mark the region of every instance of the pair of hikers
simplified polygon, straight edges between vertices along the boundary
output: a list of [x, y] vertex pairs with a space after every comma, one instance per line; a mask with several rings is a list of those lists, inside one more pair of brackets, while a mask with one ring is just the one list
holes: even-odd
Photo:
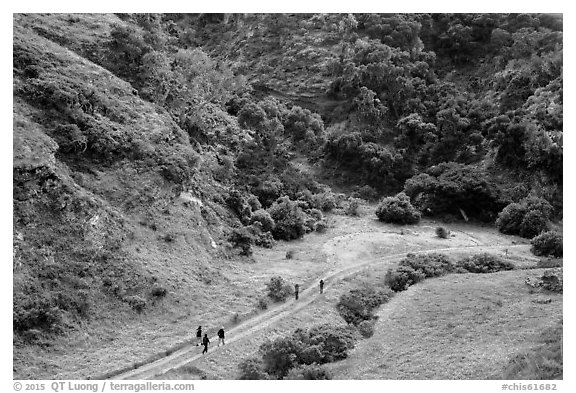
[[[295, 300], [298, 300], [299, 298], [299, 284], [295, 284], [294, 288], [295, 290]], [[324, 281], [325, 280], [321, 279], [319, 284], [320, 288], [320, 294], [324, 293], [323, 292], [324, 286]]]
[[[204, 337], [202, 337], [202, 328], [203, 327], [199, 326], [196, 333], [197, 342], [197, 346], [201, 344], [205, 347], [202, 353], [203, 354], [208, 352], [208, 346], [210, 343], [210, 341], [207, 334], [204, 334]], [[222, 342], [224, 346], [225, 344], [225, 336], [224, 327], [220, 327], [222, 328], [217, 332], [218, 340], [219, 338], [218, 344], [218, 348]]]

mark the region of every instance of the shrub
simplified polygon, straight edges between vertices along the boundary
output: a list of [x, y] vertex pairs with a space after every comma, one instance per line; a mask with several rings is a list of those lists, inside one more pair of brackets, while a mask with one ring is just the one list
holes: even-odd
[[322, 364], [339, 360], [346, 359], [348, 350], [352, 349], [355, 344], [354, 331], [347, 326], [342, 325], [324, 324], [311, 327], [305, 330], [301, 329], [296, 330], [293, 335], [293, 339], [303, 344], [298, 360], [299, 363], [308, 364], [314, 364], [312, 363]]
[[526, 213], [522, 221], [520, 228], [519, 235], [525, 238], [532, 238], [536, 236], [542, 232], [548, 229], [548, 225], [546, 220], [541, 211], [535, 210], [531, 210]]
[[508, 261], [503, 260], [496, 256], [484, 253], [486, 254], [475, 255], [462, 259], [457, 263], [457, 267], [461, 268], [472, 273], [490, 273], [505, 270], [511, 270], [515, 268], [514, 264]]
[[448, 238], [450, 231], [444, 227], [441, 226], [436, 228], [435, 232], [437, 236], [438, 237], [444, 239]]
[[291, 336], [278, 338], [273, 341], [269, 340], [265, 342], [260, 346], [259, 351], [262, 354], [263, 368], [266, 373], [276, 376], [279, 380], [288, 374], [289, 370], [297, 365], [303, 349], [303, 345], [301, 341], [295, 339]]
[[534, 255], [541, 256], [546, 256], [551, 255], [555, 257], [563, 257], [563, 238], [562, 234], [551, 231], [542, 233], [531, 240], [531, 251]]
[[138, 313], [141, 313], [145, 308], [147, 304], [146, 300], [141, 297], [137, 295], [133, 295], [131, 296], [127, 296], [124, 300], [128, 303], [130, 307]]
[[397, 292], [405, 290], [410, 286], [425, 279], [425, 275], [421, 272], [417, 271], [412, 268], [408, 266], [400, 266], [395, 269], [389, 269], [385, 276], [385, 284], [389, 286], [393, 291]]
[[374, 332], [374, 322], [372, 321], [367, 320], [360, 322], [357, 327], [359, 332], [364, 338], [368, 338], [373, 336]]
[[427, 173], [422, 173], [412, 177], [405, 182], [404, 190], [414, 203], [421, 211], [434, 215], [451, 214], [459, 217], [461, 208], [470, 217], [474, 217], [483, 220], [493, 220], [495, 213], [502, 209], [498, 188], [491, 180], [487, 173], [470, 165], [466, 165], [451, 162], [439, 164], [430, 168]]
[[22, 332], [31, 329], [39, 329], [45, 331], [51, 331], [59, 328], [62, 322], [62, 311], [52, 303], [50, 299], [43, 295], [37, 294], [30, 294], [27, 296], [21, 293], [15, 293], [13, 297], [13, 327], [15, 331]]
[[545, 200], [541, 198], [531, 197], [526, 197], [518, 203], [512, 203], [506, 206], [498, 215], [496, 222], [499, 231], [505, 234], [518, 235], [529, 238], [533, 237], [548, 228], [547, 222], [552, 214], [552, 206]]
[[269, 232], [264, 232], [257, 235], [256, 234], [255, 243], [256, 245], [261, 247], [268, 248], [273, 248], [276, 243], [271, 233]]
[[239, 228], [234, 228], [229, 235], [228, 239], [233, 246], [241, 248], [241, 254], [247, 256], [252, 255], [252, 244], [254, 243], [255, 239], [254, 235], [245, 227]]
[[309, 365], [302, 365], [297, 367], [290, 370], [284, 379], [289, 380], [331, 380], [332, 378], [331, 374], [321, 366], [314, 364]]
[[430, 253], [426, 254], [407, 254], [407, 257], [398, 262], [400, 266], [408, 266], [415, 270], [424, 274], [425, 278], [441, 276], [454, 270], [454, 265], [450, 258], [444, 254], [434, 253]]
[[420, 222], [420, 214], [412, 205], [408, 196], [402, 192], [396, 195], [397, 196], [384, 198], [377, 208], [376, 213], [379, 220], [387, 223], [408, 224], [414, 224]]
[[265, 372], [263, 368], [263, 364], [261, 360], [256, 358], [249, 358], [241, 362], [238, 366], [240, 370], [239, 380], [265, 380], [270, 379], [270, 376]]
[[253, 212], [249, 222], [252, 224], [255, 222], [259, 222], [262, 227], [262, 231], [266, 232], [270, 232], [274, 229], [275, 223], [269, 213], [265, 210], [260, 209]]
[[374, 319], [373, 310], [377, 307], [389, 301], [389, 299], [393, 296], [393, 292], [387, 288], [379, 289], [368, 287], [351, 289], [348, 293], [341, 295], [336, 307], [339, 313], [346, 322], [356, 325], [360, 324], [362, 321]]
[[322, 193], [314, 194], [312, 198], [312, 206], [325, 212], [329, 212], [338, 206], [334, 193], [327, 191]]
[[352, 194], [353, 197], [357, 197], [368, 201], [374, 201], [378, 199], [378, 192], [368, 185], [366, 185], [360, 188]]
[[296, 202], [290, 200], [286, 195], [285, 197], [280, 198], [267, 210], [275, 223], [275, 226], [272, 232], [275, 239], [279, 239], [290, 240], [299, 238], [306, 233], [306, 215], [298, 205]]
[[293, 291], [292, 286], [285, 282], [283, 278], [279, 276], [275, 276], [271, 278], [269, 283], [267, 283], [268, 295], [272, 300], [276, 302], [280, 302], [285, 301], [288, 296], [292, 295]]
[[252, 212], [251, 208], [250, 206], [241, 193], [237, 190], [231, 190], [228, 195], [226, 199], [226, 203], [230, 208], [237, 216], [244, 225], [248, 225]]

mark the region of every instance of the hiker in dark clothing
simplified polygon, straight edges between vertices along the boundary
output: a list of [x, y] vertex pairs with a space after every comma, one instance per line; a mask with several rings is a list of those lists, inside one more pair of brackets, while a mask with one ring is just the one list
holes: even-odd
[[324, 286], [324, 282], [321, 278], [320, 283], [320, 294], [324, 293], [323, 292]]
[[221, 342], [224, 346], [225, 344], [224, 340], [225, 336], [224, 327], [220, 327], [222, 328], [217, 332], [217, 335], [219, 339], [218, 344], [218, 348], [220, 345]]
[[201, 344], [202, 340], [202, 328], [203, 327], [199, 326], [196, 333], [196, 337], [197, 341], [196, 346], [199, 346]]
[[295, 284], [295, 300], [298, 300], [299, 296], [299, 284]]
[[204, 349], [202, 353], [203, 354], [208, 352], [208, 346], [210, 342], [209, 338], [208, 338], [207, 334], [205, 334], [203, 339], [202, 342]]

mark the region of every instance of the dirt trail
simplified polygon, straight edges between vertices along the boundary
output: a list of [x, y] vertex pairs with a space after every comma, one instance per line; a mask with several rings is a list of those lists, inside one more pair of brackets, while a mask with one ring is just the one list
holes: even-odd
[[[324, 250], [335, 259], [339, 259], [341, 263], [334, 262], [333, 268], [322, 276], [318, 277], [315, 283], [301, 292], [300, 298], [297, 302], [293, 299], [277, 307], [243, 322], [228, 331], [227, 348], [232, 344], [245, 338], [254, 336], [259, 330], [264, 329], [282, 319], [294, 314], [319, 298], [317, 283], [322, 278], [327, 284], [325, 288], [329, 290], [330, 284], [361, 271], [371, 266], [384, 264], [389, 265], [405, 257], [406, 252], [391, 254], [359, 261], [358, 255], [354, 255], [345, 242], [341, 243], [333, 240], [324, 245]], [[149, 379], [167, 372], [193, 363], [204, 356], [198, 352], [198, 347], [192, 344], [165, 357], [144, 365], [136, 369], [117, 375], [111, 379]], [[511, 245], [508, 241], [488, 246], [476, 243], [472, 245], [437, 248], [433, 247], [412, 252], [416, 254], [435, 252], [443, 252], [448, 253], [469, 250], [480, 252], [501, 248], [528, 247], [527, 245]], [[360, 240], [364, 236], [374, 236], [373, 232], [357, 233], [339, 237], [343, 239], [348, 239], [352, 236], [360, 235]], [[210, 352], [218, 351], [218, 347], [212, 345]], [[214, 337], [210, 341], [215, 344], [218, 338]], [[368, 250], [356, 250], [363, 254]]]

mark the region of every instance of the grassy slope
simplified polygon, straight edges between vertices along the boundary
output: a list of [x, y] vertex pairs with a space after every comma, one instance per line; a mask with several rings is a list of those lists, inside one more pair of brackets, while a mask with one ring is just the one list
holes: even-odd
[[[347, 360], [328, 366], [341, 379], [500, 379], [509, 359], [519, 351], [533, 347], [542, 331], [554, 325], [562, 316], [562, 295], [532, 293], [524, 283], [526, 277], [536, 277], [544, 271], [538, 269], [484, 274], [451, 275], [437, 279], [430, 279], [409, 289], [381, 308], [374, 336], [361, 342]], [[548, 304], [534, 303], [534, 299], [551, 298], [552, 302]]]
[[[530, 303], [536, 295], [523, 298], [517, 298], [529, 290], [524, 284], [524, 276], [536, 277], [540, 270], [521, 270], [493, 275], [455, 275], [419, 284], [398, 295], [379, 311], [381, 321], [377, 323], [375, 336], [368, 340], [360, 340], [350, 359], [329, 365], [336, 375], [344, 379], [365, 378], [356, 372], [366, 364], [366, 359], [379, 360], [377, 353], [385, 346], [399, 350], [395, 342], [402, 342], [408, 352], [417, 350], [425, 365], [415, 363], [410, 375], [399, 373], [367, 376], [374, 379], [433, 378], [434, 373], [444, 373], [445, 365], [469, 350], [471, 337], [489, 337], [495, 332], [520, 330], [520, 338], [507, 343], [499, 353], [498, 363], [491, 368], [492, 373], [501, 372], [508, 359], [520, 349], [532, 345], [541, 329], [561, 317], [561, 296], [555, 296], [553, 304], [543, 305]], [[456, 236], [445, 240], [435, 238], [433, 222], [426, 222], [422, 225], [404, 227], [405, 234], [400, 236], [398, 227], [371, 220], [373, 212], [365, 208], [363, 217], [335, 217], [335, 226], [340, 229], [337, 237], [330, 238], [316, 237], [305, 238], [303, 242], [308, 250], [321, 249], [328, 259], [327, 267], [331, 269], [346, 267], [367, 259], [383, 257], [392, 254], [434, 248], [503, 244], [492, 252], [504, 258], [504, 250], [518, 238], [500, 235], [491, 228], [480, 228], [468, 225], [455, 225], [450, 228]], [[248, 338], [237, 341], [217, 350], [213, 347], [209, 355], [157, 378], [194, 379], [203, 376], [209, 379], [233, 379], [238, 377], [238, 365], [243, 359], [258, 355], [258, 349], [265, 339], [289, 334], [297, 328], [323, 323], [344, 324], [335, 307], [340, 295], [361, 284], [381, 285], [390, 263], [384, 263], [377, 267], [334, 282], [329, 282], [325, 294], [316, 298], [310, 305], [265, 328], [257, 330]], [[518, 247], [508, 253], [509, 260], [523, 268], [534, 267], [536, 259], [530, 254], [527, 247]], [[414, 316], [414, 320], [403, 320], [394, 326], [395, 336], [384, 336], [382, 322], [393, 312], [402, 315]], [[484, 369], [473, 370], [453, 378], [482, 379], [495, 377]], [[458, 366], [474, 367], [483, 356], [485, 348], [478, 348], [470, 358], [460, 362]], [[430, 344], [422, 339], [423, 333], [437, 339], [434, 357], [421, 354]], [[395, 352], [388, 352], [390, 367], [402, 368], [403, 363], [416, 361], [395, 356]], [[511, 312], [519, 304], [526, 309], [536, 308], [543, 315], [524, 315], [522, 310]], [[500, 299], [504, 305], [497, 315], [488, 313]], [[485, 324], [479, 323], [480, 317], [467, 320], [475, 311], [486, 312], [483, 317]], [[461, 251], [449, 254], [455, 258], [469, 255], [471, 251]], [[441, 294], [430, 296], [429, 286], [435, 288]], [[299, 266], [290, 270], [292, 276], [302, 271]], [[370, 352], [378, 342], [379, 351]], [[535, 326], [525, 326], [527, 322], [537, 322]], [[454, 281], [462, 284], [446, 286]], [[424, 377], [414, 376], [420, 371]], [[409, 311], [413, 308], [418, 309], [413, 314]], [[502, 318], [510, 313], [508, 321]], [[461, 312], [470, 313], [463, 318]], [[403, 324], [415, 323], [409, 327]]]

